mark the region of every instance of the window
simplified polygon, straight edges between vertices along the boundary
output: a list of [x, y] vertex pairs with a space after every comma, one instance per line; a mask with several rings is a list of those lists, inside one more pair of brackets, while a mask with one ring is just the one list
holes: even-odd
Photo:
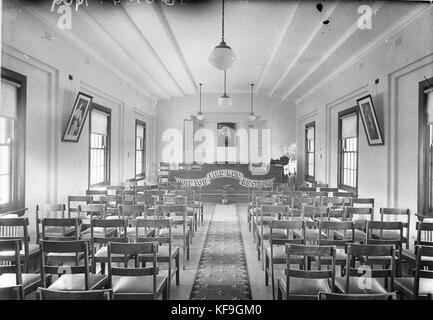
[[305, 180], [312, 182], [315, 180], [315, 122], [310, 122], [312, 123], [307, 124], [305, 128], [305, 152], [306, 150], [305, 159]]
[[136, 120], [136, 137], [135, 142], [136, 140], [135, 151], [135, 174], [136, 178], [144, 178], [146, 171], [146, 125], [143, 121]]
[[357, 107], [353, 107], [341, 112], [338, 114], [339, 120], [339, 143], [338, 172], [338, 188], [351, 192], [357, 193], [358, 179], [358, 112]]
[[24, 176], [25, 138], [25, 98], [26, 78], [9, 70], [2, 68], [1, 86], [0, 123], [0, 212], [10, 211], [24, 206]]
[[110, 123], [111, 111], [108, 109], [98, 105], [93, 104], [92, 106], [90, 120], [90, 166], [89, 183], [90, 187], [96, 187], [106, 185], [110, 183]]

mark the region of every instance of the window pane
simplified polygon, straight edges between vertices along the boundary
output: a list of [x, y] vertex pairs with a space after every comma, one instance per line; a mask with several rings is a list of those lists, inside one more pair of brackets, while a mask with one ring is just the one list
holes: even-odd
[[10, 176], [8, 175], [0, 175], [0, 205], [6, 204], [10, 202]]
[[11, 161], [10, 154], [10, 146], [0, 145], [0, 175], [9, 174], [10, 172], [10, 165]]

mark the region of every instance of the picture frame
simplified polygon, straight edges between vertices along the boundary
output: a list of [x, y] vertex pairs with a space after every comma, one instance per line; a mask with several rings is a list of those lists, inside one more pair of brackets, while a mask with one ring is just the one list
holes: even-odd
[[365, 132], [369, 146], [375, 146], [384, 145], [384, 141], [382, 133], [378, 122], [376, 113], [371, 95], [368, 95], [361, 98], [357, 99], [357, 103], [363, 124]]
[[65, 142], [78, 142], [87, 117], [88, 112], [93, 99], [93, 97], [89, 95], [79, 92], [74, 103], [67, 125], [63, 134], [62, 141]]

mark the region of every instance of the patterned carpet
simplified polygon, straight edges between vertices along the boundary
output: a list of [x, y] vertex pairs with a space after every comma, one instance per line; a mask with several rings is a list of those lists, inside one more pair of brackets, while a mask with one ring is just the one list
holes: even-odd
[[195, 300], [250, 300], [252, 298], [240, 228], [240, 223], [236, 205], [231, 204], [229, 205], [216, 205], [210, 223], [199, 264], [196, 277], [191, 292], [190, 299]]

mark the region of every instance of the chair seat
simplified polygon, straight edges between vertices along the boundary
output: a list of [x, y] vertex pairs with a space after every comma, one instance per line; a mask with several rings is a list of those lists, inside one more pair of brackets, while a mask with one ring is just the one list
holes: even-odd
[[[107, 246], [102, 246], [104, 247], [99, 248], [95, 254], [95, 260], [99, 262], [101, 261], [104, 262], [108, 262], [108, 250]], [[125, 256], [126, 255], [113, 253], [112, 256], [112, 260], [115, 262], [123, 262], [125, 258]]]
[[[307, 228], [309, 229], [305, 229], [305, 236], [306, 240], [318, 240], [319, 236], [319, 229], [311, 229]], [[293, 233], [296, 238], [301, 238], [302, 236], [302, 231], [298, 230], [294, 230]], [[322, 239], [326, 239], [327, 237], [326, 232], [325, 234], [322, 230], [322, 236], [321, 234]]]
[[[334, 233], [335, 237], [337, 240], [341, 240], [345, 238], [349, 240], [352, 236], [352, 230], [346, 230], [344, 236], [343, 233], [345, 231], [339, 231]], [[357, 242], [364, 242], [366, 239], [366, 233], [360, 230], [356, 229], [353, 231], [355, 232], [354, 237], [354, 241]]]
[[[153, 276], [112, 276], [112, 283], [113, 293], [120, 293], [129, 294], [133, 293], [144, 294], [153, 294]], [[159, 292], [162, 288], [167, 278], [166, 276], [158, 275], [156, 277], [156, 291]]]
[[386, 293], [388, 292], [380, 283], [377, 279], [371, 278], [371, 286], [367, 284], [363, 285], [364, 278], [359, 277], [350, 277], [349, 282], [349, 290], [347, 291], [346, 277], [336, 277], [335, 281], [335, 285], [338, 290], [342, 293], [359, 294], [375, 294]]
[[[178, 223], [179, 224], [183, 222], [184, 218], [183, 216], [171, 216], [170, 218], [173, 222], [174, 224]], [[186, 223], [189, 224], [191, 224], [193, 219], [191, 218], [193, 217], [188, 216], [186, 219]]]
[[[311, 296], [317, 298], [319, 292], [331, 292], [331, 289], [327, 279], [314, 279], [300, 278], [290, 277], [290, 286], [288, 294], [290, 295], [294, 295]], [[281, 279], [280, 280], [286, 288], [285, 280]]]
[[[416, 256], [413, 250], [411, 250], [403, 249], [401, 254], [402, 260], [407, 261], [414, 263], [416, 262]], [[431, 262], [433, 266], [433, 257], [427, 256], [421, 256], [421, 261], [426, 262]]]
[[[372, 230], [371, 235], [376, 238], [380, 238], [381, 234], [381, 231], [382, 231], [382, 239], [385, 240], [399, 240], [400, 238], [400, 232], [396, 230], [377, 230]], [[407, 241], [406, 240], [405, 236], [404, 238], [403, 236], [403, 242]]]
[[[276, 264], [286, 264], [286, 260], [287, 256], [285, 246], [283, 245], [274, 245], [273, 248], [273, 263]], [[295, 255], [291, 255], [290, 257], [292, 262], [295, 264], [301, 264], [304, 260], [302, 256]], [[269, 244], [266, 244], [265, 247], [266, 253], [268, 257], [271, 257], [271, 248]]]
[[[94, 236], [97, 237], [109, 237], [114, 235], [115, 234], [117, 230], [114, 228], [109, 228], [98, 227], [94, 228]], [[91, 228], [88, 228], [80, 232], [81, 236], [82, 241], [83, 240], [87, 240], [91, 238]]]
[[[287, 231], [282, 229], [276, 229], [272, 231], [273, 235], [273, 239], [274, 238], [284, 239], [287, 238]], [[264, 227], [263, 230], [263, 234], [259, 233], [259, 236], [262, 236], [264, 240], [266, 240], [270, 239], [270, 228], [268, 227]]]
[[[63, 291], [80, 291], [85, 290], [85, 274], [63, 274], [51, 285], [50, 285], [48, 289]], [[106, 284], [109, 278], [105, 275], [97, 274], [89, 274], [89, 290], [98, 289], [103, 288]]]
[[[41, 285], [41, 278], [40, 274], [35, 274], [23, 273], [22, 276], [22, 284], [24, 292], [32, 291], [28, 289], [33, 288], [35, 289], [39, 286]], [[0, 275], [0, 288], [3, 287], [8, 287], [15, 286], [17, 285], [16, 281], [16, 277], [15, 273], [5, 273]]]
[[57, 238], [67, 236], [71, 236], [75, 234], [75, 228], [73, 227], [47, 227], [45, 230], [45, 236], [48, 237], [55, 237]]
[[[414, 277], [404, 277], [400, 278], [395, 278], [394, 283], [395, 288], [399, 291], [406, 294], [414, 292], [413, 291], [414, 281]], [[418, 296], [426, 296], [429, 294], [433, 294], [433, 279], [424, 278], [420, 278], [419, 281], [419, 287]]]
[[[15, 251], [1, 251], [0, 253], [0, 257], [5, 261], [14, 261], [15, 257]], [[40, 249], [38, 244], [29, 243], [29, 254], [30, 258], [32, 256], [40, 253]], [[25, 257], [25, 252], [24, 247], [20, 252], [20, 257]]]
[[[176, 237], [183, 236], [183, 227], [181, 226], [177, 226], [175, 229], [173, 226], [171, 231], [172, 237]], [[168, 237], [169, 232], [170, 231], [166, 228], [159, 231], [159, 236], [162, 237]], [[187, 235], [189, 231], [189, 228], [186, 228], [185, 233], [185, 235]]]

